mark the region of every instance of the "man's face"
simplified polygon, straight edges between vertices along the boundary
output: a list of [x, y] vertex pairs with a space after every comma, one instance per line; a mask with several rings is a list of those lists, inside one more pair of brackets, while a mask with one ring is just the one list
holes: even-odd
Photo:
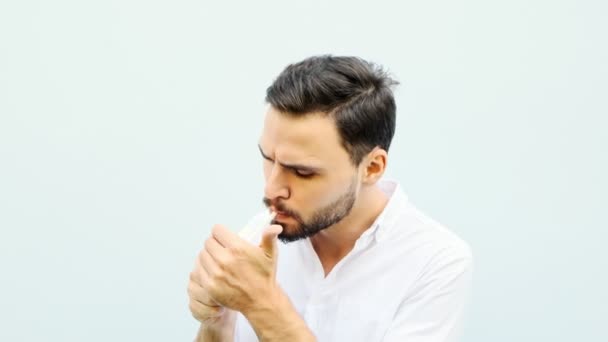
[[266, 116], [263, 130], [259, 145], [264, 161], [265, 190], [264, 203], [278, 214], [273, 223], [283, 225], [283, 231], [278, 237], [284, 242], [293, 241], [311, 236], [321, 230], [329, 227], [348, 215], [356, 200], [359, 186], [358, 171], [351, 161], [347, 152], [341, 144], [338, 132], [333, 120], [321, 114], [312, 114], [301, 117], [293, 117], [269, 107]]

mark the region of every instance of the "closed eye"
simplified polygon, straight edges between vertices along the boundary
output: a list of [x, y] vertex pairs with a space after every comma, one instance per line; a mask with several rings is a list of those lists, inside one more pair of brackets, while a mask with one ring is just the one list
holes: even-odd
[[294, 169], [294, 173], [298, 176], [304, 178], [309, 178], [313, 176], [314, 176], [315, 173], [311, 171], [307, 170], [304, 170]]
[[[279, 163], [282, 167], [290, 170], [297, 176], [301, 178], [311, 178], [319, 172], [319, 169], [307, 167], [306, 165], [295, 164]], [[264, 153], [258, 144], [258, 147], [262, 157], [269, 162], [274, 163], [275, 161]]]

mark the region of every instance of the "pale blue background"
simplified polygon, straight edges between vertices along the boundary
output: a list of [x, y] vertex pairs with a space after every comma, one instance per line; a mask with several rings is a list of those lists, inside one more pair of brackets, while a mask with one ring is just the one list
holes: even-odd
[[390, 156], [389, 175], [401, 181], [413, 202], [470, 242], [476, 258], [475, 286], [464, 341], [482, 342], [545, 341], [608, 341], [608, 270], [606, 202], [608, 165], [607, 140], [608, 48], [608, 2], [587, 0], [549, 1], [329, 1], [215, 3], [203, 1], [22, 1], [2, 0], [0, 10], [0, 341], [191, 341], [197, 327], [187, 308], [186, 283], [193, 259], [213, 224], [220, 222], [237, 229], [261, 206], [262, 174], [256, 143], [262, 122], [264, 90], [286, 64], [317, 53], [355, 54], [385, 65], [402, 83], [396, 94], [398, 105], [398, 130]]

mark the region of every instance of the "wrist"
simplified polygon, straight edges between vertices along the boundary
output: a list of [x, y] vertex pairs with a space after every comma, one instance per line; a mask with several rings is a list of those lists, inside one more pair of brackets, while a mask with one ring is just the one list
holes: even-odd
[[236, 321], [236, 311], [230, 310], [221, 316], [215, 319], [205, 321], [201, 323], [196, 341], [231, 342], [234, 340], [234, 333]]
[[264, 294], [256, 296], [253, 303], [240, 311], [249, 321], [265, 320], [265, 319], [277, 316], [287, 308], [292, 306], [287, 296], [277, 283], [275, 283], [271, 290]]
[[257, 303], [247, 310], [242, 312], [253, 328], [260, 341], [314, 341], [314, 337], [297, 311], [287, 296], [281, 289], [277, 287], [277, 291]]

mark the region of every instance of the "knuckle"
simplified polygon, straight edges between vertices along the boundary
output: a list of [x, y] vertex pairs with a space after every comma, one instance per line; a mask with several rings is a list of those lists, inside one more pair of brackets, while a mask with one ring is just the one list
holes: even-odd
[[214, 298], [222, 294], [223, 290], [222, 281], [221, 279], [213, 278], [215, 279], [210, 279], [208, 284], [205, 286], [206, 296], [206, 297], [210, 298]]
[[222, 272], [224, 272], [230, 269], [231, 268], [233, 263], [232, 258], [228, 257], [220, 257], [218, 256], [215, 260], [216, 265], [218, 266], [218, 270]]
[[216, 292], [217, 286], [217, 281], [215, 276], [210, 278], [205, 287], [205, 288], [210, 295], [212, 295]]
[[218, 272], [214, 277], [214, 284], [217, 286], [219, 286], [219, 284], [222, 284], [226, 282], [226, 278], [227, 279], [224, 271], [220, 271], [222, 272]]
[[191, 273], [190, 278], [190, 283], [201, 283], [201, 277], [199, 273], [200, 272], [195, 271]]
[[223, 308], [219, 306], [210, 306], [201, 304], [196, 302], [197, 301], [190, 300], [189, 305], [189, 309], [193, 317], [197, 320], [202, 322], [208, 319], [219, 316], [223, 313]]
[[232, 255], [236, 257], [238, 257], [242, 255], [243, 253], [243, 249], [242, 247], [237, 245], [235, 245], [227, 247], [228, 252]]

